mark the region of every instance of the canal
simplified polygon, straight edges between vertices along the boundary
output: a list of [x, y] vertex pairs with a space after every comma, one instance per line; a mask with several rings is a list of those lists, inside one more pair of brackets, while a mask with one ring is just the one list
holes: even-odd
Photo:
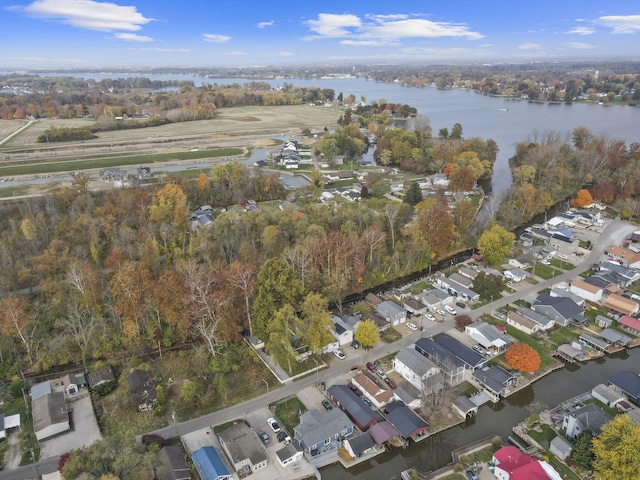
[[400, 472], [412, 466], [426, 472], [435, 470], [444, 466], [451, 462], [451, 451], [483, 438], [496, 435], [506, 439], [511, 433], [511, 428], [529, 415], [527, 406], [534, 402], [539, 402], [551, 408], [572, 397], [591, 390], [595, 385], [606, 382], [611, 375], [620, 370], [637, 370], [640, 363], [640, 347], [614, 356], [605, 357], [583, 364], [568, 365], [495, 405], [490, 404], [481, 407], [476, 418], [469, 421], [465, 424], [434, 435], [418, 444], [413, 443], [405, 450], [397, 448], [377, 457], [368, 463], [362, 464], [348, 470], [338, 464], [327, 467], [321, 470], [323, 480], [335, 480], [356, 479], [360, 480], [391, 479], [400, 479]]

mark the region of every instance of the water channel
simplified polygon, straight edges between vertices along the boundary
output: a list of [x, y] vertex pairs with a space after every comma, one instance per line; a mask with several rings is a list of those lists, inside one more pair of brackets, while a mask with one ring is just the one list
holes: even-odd
[[539, 402], [549, 407], [553, 407], [568, 399], [591, 390], [595, 385], [607, 382], [608, 377], [621, 370], [637, 370], [640, 359], [640, 349], [636, 348], [615, 356], [607, 357], [582, 364], [569, 365], [543, 378], [539, 381], [497, 404], [488, 404], [481, 407], [476, 418], [469, 421], [464, 425], [455, 427], [435, 435], [418, 444], [412, 443], [408, 449], [394, 449], [366, 463], [347, 470], [337, 464], [321, 469], [323, 479], [334, 480], [359, 479], [400, 479], [399, 472], [411, 466], [426, 472], [438, 469], [451, 462], [451, 451], [488, 436], [498, 435], [505, 439], [511, 434], [511, 428], [530, 414], [526, 407], [534, 401]]

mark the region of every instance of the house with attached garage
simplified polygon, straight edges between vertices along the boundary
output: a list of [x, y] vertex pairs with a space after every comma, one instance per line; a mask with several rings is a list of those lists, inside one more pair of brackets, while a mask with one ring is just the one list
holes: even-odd
[[532, 335], [540, 331], [541, 329], [540, 325], [518, 312], [509, 311], [507, 315], [507, 324], [515, 328], [528, 334], [528, 335]]
[[438, 289], [429, 289], [415, 296], [421, 303], [425, 304], [430, 311], [435, 311], [440, 308], [445, 304], [453, 303], [454, 298], [450, 295], [442, 290]]
[[407, 311], [402, 307], [396, 303], [389, 300], [385, 300], [378, 304], [376, 308], [378, 313], [382, 316], [393, 326], [395, 326], [405, 322], [407, 315]]
[[393, 369], [421, 392], [431, 377], [442, 379], [440, 372], [440, 368], [432, 361], [420, 353], [414, 347], [411, 346], [401, 349], [393, 360]]
[[405, 310], [414, 316], [419, 316], [427, 313], [428, 309], [426, 305], [416, 298], [408, 297], [403, 300], [403, 306]]

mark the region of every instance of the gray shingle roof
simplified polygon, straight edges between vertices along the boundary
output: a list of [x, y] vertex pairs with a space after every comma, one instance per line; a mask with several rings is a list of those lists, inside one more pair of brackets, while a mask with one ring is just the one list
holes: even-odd
[[413, 371], [417, 375], [421, 378], [433, 368], [436, 367], [435, 363], [411, 347], [406, 347], [399, 352], [396, 356], [397, 359]]
[[447, 334], [441, 334], [435, 337], [435, 341], [452, 353], [466, 364], [473, 368], [478, 368], [487, 362], [487, 359], [483, 356], [475, 352]]
[[360, 397], [359, 397], [345, 385], [332, 385], [327, 391], [341, 406], [341, 408], [353, 418], [360, 426], [364, 426], [379, 418], [371, 409], [369, 406], [364, 403]]
[[321, 442], [338, 434], [346, 429], [353, 427], [353, 424], [344, 412], [337, 408], [331, 410], [323, 413], [316, 409], [310, 410], [306, 412], [300, 417], [299, 424], [296, 429], [300, 436], [302, 441], [307, 447], [311, 447]]

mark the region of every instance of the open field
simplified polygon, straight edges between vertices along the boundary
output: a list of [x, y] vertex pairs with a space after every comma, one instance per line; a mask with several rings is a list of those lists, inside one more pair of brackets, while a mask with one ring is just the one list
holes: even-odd
[[27, 124], [27, 120], [14, 120], [10, 121], [6, 120], [0, 120], [0, 141], [7, 137]]

